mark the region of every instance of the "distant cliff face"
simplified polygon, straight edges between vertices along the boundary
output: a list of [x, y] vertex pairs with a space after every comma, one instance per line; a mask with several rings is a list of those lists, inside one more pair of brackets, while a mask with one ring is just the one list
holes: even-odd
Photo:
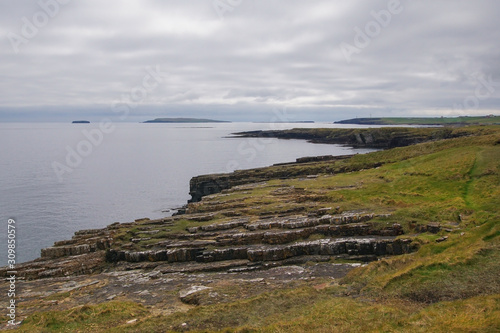
[[[389, 128], [350, 129], [296, 129], [280, 131], [254, 131], [235, 133], [236, 137], [272, 137], [282, 139], [298, 139], [307, 140], [313, 143], [319, 143], [342, 144], [354, 147], [364, 147], [384, 149], [407, 146], [428, 141], [463, 136], [469, 133], [464, 130], [454, 130], [447, 128]], [[199, 202], [202, 197], [220, 192], [233, 186], [264, 181], [271, 179], [304, 176], [320, 173], [331, 173], [349, 171], [355, 171], [351, 165], [349, 170], [343, 170], [341, 166], [337, 166], [334, 162], [348, 158], [350, 156], [325, 156], [312, 158], [299, 158], [295, 164], [288, 164], [286, 168], [276, 165], [271, 167], [237, 171], [232, 173], [205, 175], [193, 177], [190, 182], [190, 192], [191, 198], [188, 202]], [[375, 167], [379, 165], [371, 165], [367, 167]], [[368, 166], [364, 165], [359, 168], [365, 168]]]
[[202, 197], [213, 194], [218, 193], [233, 186], [239, 185], [237, 179], [229, 174], [224, 174], [220, 175], [206, 175], [194, 177], [190, 180], [190, 192], [191, 198], [188, 202], [196, 202], [200, 201]]
[[[295, 177], [313, 175], [319, 173], [332, 173], [345, 171], [343, 166], [338, 166], [333, 162], [347, 159], [354, 155], [343, 155], [341, 156], [330, 156], [308, 157], [300, 158], [294, 163], [290, 163], [278, 164], [268, 167], [244, 170], [238, 170], [232, 173], [204, 175], [193, 177], [190, 181], [190, 192], [191, 198], [188, 202], [199, 202], [205, 196], [217, 193], [235, 186], [252, 183], [256, 183], [273, 179], [286, 179]], [[354, 171], [350, 169], [346, 171]]]
[[279, 131], [278, 130], [262, 131], [255, 131], [235, 133], [236, 137], [272, 137], [282, 139], [298, 139], [307, 140], [313, 143], [322, 143], [341, 144], [356, 147], [363, 147], [380, 148], [385, 149], [390, 148], [401, 147], [433, 140], [451, 138], [466, 135], [463, 131], [455, 131], [449, 128], [407, 128], [385, 127], [383, 128], [347, 129], [295, 129]]

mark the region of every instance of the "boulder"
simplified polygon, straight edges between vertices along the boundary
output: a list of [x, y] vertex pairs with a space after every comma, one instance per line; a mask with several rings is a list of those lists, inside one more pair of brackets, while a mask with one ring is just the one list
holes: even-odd
[[211, 287], [201, 286], [194, 285], [186, 289], [181, 290], [179, 293], [179, 297], [182, 302], [188, 304], [194, 305], [198, 305], [200, 300], [199, 298], [201, 293], [208, 290], [212, 289]]

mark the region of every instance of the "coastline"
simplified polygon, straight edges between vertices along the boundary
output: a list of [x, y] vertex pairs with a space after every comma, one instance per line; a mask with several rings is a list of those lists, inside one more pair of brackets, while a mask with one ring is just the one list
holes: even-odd
[[[100, 307], [116, 301], [145, 302], [148, 313], [170, 307], [173, 314], [187, 306], [194, 311], [207, 307], [234, 304], [275, 292], [283, 292], [289, 297], [303, 288], [312, 288], [315, 299], [324, 298], [323, 287], [328, 289], [332, 298], [368, 295], [375, 298], [390, 296], [412, 302], [437, 302], [483, 296], [496, 297], [495, 289], [487, 289], [495, 284], [496, 222], [483, 214], [496, 214], [489, 205], [497, 200], [494, 193], [483, 190], [498, 174], [496, 157], [499, 152], [500, 131], [494, 127], [452, 129], [442, 133], [432, 129], [410, 129], [411, 140], [426, 138], [423, 142], [362, 155], [313, 157], [300, 160], [295, 163], [238, 171], [227, 174], [194, 176], [190, 185], [192, 198], [183, 214], [156, 220], [142, 219], [127, 223], [114, 223], [103, 229], [81, 230], [70, 240], [56, 242], [55, 246], [42, 250], [42, 258], [17, 266], [23, 307], [19, 314], [24, 319], [43, 309], [37, 303], [51, 301], [49, 308], [58, 311], [87, 302], [98, 303]], [[488, 281], [488, 288], [460, 280], [453, 290], [443, 285], [434, 286], [432, 295], [426, 293], [427, 284], [414, 284], [420, 268], [450, 259], [433, 250], [444, 246], [460, 257], [460, 253], [475, 248], [470, 257], [480, 256], [480, 249], [490, 249], [480, 265], [473, 266], [473, 273]], [[467, 201], [458, 201], [450, 187], [465, 186], [469, 189], [467, 200], [478, 205], [484, 201], [486, 206], [476, 213], [467, 208]], [[401, 281], [394, 272], [410, 270], [416, 275], [408, 275], [390, 291], [379, 290], [376, 280]], [[379, 143], [378, 129], [366, 129], [358, 133], [366, 145], [366, 133]], [[149, 323], [168, 329], [149, 315], [148, 320], [137, 322], [137, 330]], [[392, 128], [392, 135], [382, 136], [390, 143], [402, 133]], [[201, 314], [200, 321], [188, 320], [197, 329], [204, 329]], [[469, 171], [478, 155], [482, 160], [473, 173]], [[317, 129], [310, 129], [309, 137], [318, 135]], [[332, 132], [321, 131], [329, 141]], [[458, 265], [451, 274], [462, 274]], [[462, 294], [461, 288], [467, 288], [468, 294]], [[166, 288], [163, 293], [156, 286]], [[420, 304], [411, 311], [419, 311]], [[25, 290], [38, 290], [35, 294]]]

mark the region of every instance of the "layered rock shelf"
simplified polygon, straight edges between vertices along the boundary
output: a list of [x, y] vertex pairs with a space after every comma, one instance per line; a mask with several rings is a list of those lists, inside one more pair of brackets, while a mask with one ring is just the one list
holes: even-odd
[[[190, 192], [191, 198], [188, 202], [198, 202], [205, 196], [222, 192], [224, 190], [236, 187], [237, 186], [247, 184], [255, 184], [272, 179], [284, 179], [303, 176], [309, 176], [327, 172], [329, 173], [351, 171], [357, 170], [356, 166], [353, 168], [336, 167], [333, 162], [346, 160], [354, 155], [341, 155], [339, 156], [331, 156], [309, 157], [300, 158], [291, 163], [281, 163], [268, 167], [245, 170], [238, 170], [231, 173], [219, 174], [202, 175], [194, 177], [190, 180]], [[381, 165], [381, 163], [375, 163], [370, 167], [376, 167]]]
[[[249, 205], [245, 201], [252, 196], [251, 191], [267, 186], [267, 182], [281, 179], [316, 180], [319, 175], [330, 175], [380, 167], [385, 162], [378, 160], [356, 162], [352, 155], [339, 156], [301, 157], [294, 163], [287, 163], [264, 168], [237, 171], [226, 174], [204, 175], [192, 178], [190, 182], [191, 202], [174, 216], [156, 220], [142, 219], [127, 223], [114, 223], [103, 229], [84, 230], [76, 232], [72, 239], [57, 242], [51, 247], [42, 249], [41, 258], [18, 266], [19, 274], [27, 279], [85, 274], [114, 270], [141, 268], [153, 269], [159, 265], [170, 265], [169, 271], [190, 271], [194, 267], [200, 270], [241, 269], [260, 267], [263, 262], [272, 262], [276, 265], [298, 261], [342, 257], [361, 258], [365, 261], [375, 260], [379, 257], [409, 253], [417, 247], [408, 240], [398, 237], [404, 234], [402, 226], [395, 222], [382, 222], [391, 215], [367, 212], [342, 212], [341, 207], [331, 208], [316, 204], [327, 199], [320, 195], [310, 193], [303, 187], [280, 185], [269, 193], [281, 203], [272, 209], [266, 208], [268, 204], [256, 200]], [[242, 133], [243, 136], [271, 136], [291, 138], [297, 135], [307, 139], [343, 140], [346, 144], [354, 140], [362, 140], [366, 147], [371, 141], [388, 140], [377, 131], [344, 133], [337, 139], [326, 137], [324, 133], [298, 133], [285, 131], [280, 134], [258, 132]], [[423, 141], [442, 133], [438, 131], [419, 136], [404, 129], [392, 134], [388, 138], [411, 137], [413, 141]], [[360, 186], [353, 184], [338, 189], [355, 189]], [[232, 195], [236, 195], [237, 199], [227, 199]], [[0, 274], [7, 273], [5, 267]], [[400, 141], [401, 145], [411, 143]]]
[[312, 256], [317, 255], [330, 256], [346, 254], [355, 256], [364, 255], [374, 255], [378, 256], [391, 255], [397, 255], [411, 252], [410, 241], [406, 239], [380, 238], [373, 237], [367, 238], [353, 238], [328, 239], [306, 242], [298, 242], [290, 245], [270, 246], [253, 246], [231, 247], [207, 251], [202, 248], [187, 248], [136, 252], [111, 250], [107, 252], [107, 260], [111, 262], [124, 261], [131, 262], [154, 261], [166, 261], [170, 263], [194, 261], [199, 262], [209, 262], [229, 260], [245, 259], [251, 262], [271, 261], [282, 260], [297, 256]]
[[[117, 243], [114, 237], [121, 232], [136, 229], [141, 236], [147, 235], [152, 237], [181, 220], [206, 221], [210, 215], [197, 214], [178, 216], [155, 220], [145, 219], [130, 223], [115, 223], [103, 229], [77, 231], [71, 240], [57, 242], [51, 247], [42, 249], [41, 258], [18, 266], [20, 276], [29, 279], [97, 273], [111, 269], [152, 268], [166, 264], [172, 264], [170, 271], [190, 271], [185, 265], [201, 264], [197, 269], [208, 271], [224, 269], [242, 269], [264, 267], [263, 262], [275, 261], [274, 266], [284, 264], [286, 260], [296, 257], [303, 261], [331, 258], [362, 258], [366, 261], [376, 260], [380, 256], [396, 255], [412, 252], [415, 248], [408, 239], [396, 239], [404, 232], [398, 223], [377, 227], [369, 221], [376, 218], [387, 218], [389, 214], [354, 214], [345, 213], [332, 215], [327, 214], [317, 217], [297, 215], [282, 217], [265, 218], [252, 221], [248, 218], [238, 218], [222, 223], [210, 223], [187, 228], [182, 233], [172, 233], [159, 238], [143, 237], [131, 237], [128, 244]], [[146, 250], [137, 251], [130, 248], [141, 243]], [[142, 262], [147, 266], [132, 266]], [[308, 240], [312, 237], [319, 237], [322, 239]]]

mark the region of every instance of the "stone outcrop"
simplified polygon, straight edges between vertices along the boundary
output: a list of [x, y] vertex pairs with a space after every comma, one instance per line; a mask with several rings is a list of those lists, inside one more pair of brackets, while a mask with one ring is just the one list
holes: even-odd
[[[292, 257], [308, 255], [315, 256], [341, 255], [360, 256], [375, 256], [407, 253], [412, 250], [408, 241], [394, 238], [404, 232], [399, 224], [391, 224], [377, 228], [369, 221], [376, 217], [387, 217], [387, 215], [342, 213], [334, 215], [324, 215], [320, 217], [300, 216], [279, 217], [252, 222], [242, 218], [222, 223], [208, 224], [188, 228], [190, 241], [181, 241], [181, 234], [175, 239], [156, 243], [150, 250], [140, 251], [121, 249], [107, 249], [106, 260], [111, 263], [124, 262], [134, 263], [147, 262], [162, 262], [175, 263], [192, 262], [205, 263], [223, 261], [245, 260], [251, 262], [288, 259]], [[314, 235], [324, 238], [316, 241], [302, 241]], [[324, 208], [320, 212], [329, 212], [331, 208]]]
[[99, 250], [104, 250], [110, 248], [110, 239], [106, 238], [102, 239], [100, 238], [89, 243], [77, 245], [57, 246], [58, 244], [54, 244], [57, 245], [52, 247], [41, 249], [41, 258], [56, 258], [68, 256], [79, 255], [98, 251]]
[[325, 239], [314, 241], [299, 242], [287, 245], [272, 246], [254, 245], [235, 247], [230, 247], [212, 250], [194, 249], [185, 248], [181, 249], [133, 252], [118, 250], [107, 250], [106, 261], [115, 262], [123, 260], [129, 262], [154, 261], [165, 261], [171, 263], [192, 261], [205, 262], [246, 259], [251, 262], [284, 260], [292, 257], [321, 255], [330, 256], [346, 254], [354, 256], [367, 255], [383, 256], [388, 255], [397, 255], [412, 252], [411, 240], [377, 237], [352, 237], [354, 238]]
[[[135, 225], [138, 222], [131, 222], [129, 223], [114, 223], [102, 229], [92, 229], [76, 231], [71, 240], [56, 241], [52, 247], [46, 248], [41, 250], [41, 257], [35, 260], [25, 263], [15, 265], [18, 278], [30, 279], [62, 277], [85, 274], [92, 274], [100, 272], [104, 270], [106, 266], [105, 250], [109, 249], [113, 243], [113, 234], [118, 230]], [[148, 225], [143, 224], [143, 227], [148, 228], [158, 224], [167, 225], [172, 224], [175, 218], [162, 219], [147, 221]], [[9, 270], [7, 266], [0, 268], [0, 276], [6, 276]]]
[[[99, 251], [82, 254], [55, 258], [42, 258], [29, 262], [15, 265], [16, 274], [16, 278], [29, 280], [34, 279], [47, 278], [62, 277], [86, 274], [92, 274], [102, 272], [106, 264], [104, 255], [105, 251]], [[3, 266], [0, 270], [0, 276], [7, 276], [9, 269]]]
[[248, 131], [233, 134], [239, 137], [258, 137], [286, 139], [300, 139], [315, 143], [323, 143], [349, 145], [354, 147], [387, 148], [401, 147], [433, 140], [451, 138], [467, 135], [463, 132], [454, 132], [448, 128], [402, 128], [389, 128], [341, 129], [337, 128], [333, 129], [309, 129], [301, 128], [286, 130]]
[[[62, 257], [80, 255], [110, 248], [112, 241], [110, 234], [110, 229], [107, 228], [103, 229], [95, 229], [81, 230], [76, 232], [71, 240], [55, 242], [53, 247], [46, 248], [41, 250], [41, 258], [44, 259], [58, 258]], [[115, 226], [114, 224], [111, 229]]]
[[[313, 175], [320, 173], [328, 172], [328, 168], [325, 169], [325, 165], [317, 162], [328, 162], [333, 163], [336, 161], [343, 160], [351, 157], [353, 155], [345, 155], [343, 156], [311, 157], [301, 158], [297, 159], [297, 162], [280, 164], [269, 167], [244, 170], [237, 170], [231, 173], [203, 175], [194, 177], [190, 180], [190, 192], [191, 198], [188, 202], [196, 202], [200, 201], [202, 197], [222, 192], [224, 190], [232, 188], [239, 185], [250, 184], [257, 184], [261, 182], [273, 179], [288, 178]], [[377, 164], [372, 167], [380, 166]]]
[[[202, 270], [239, 269], [257, 269], [266, 267], [262, 262], [288, 262], [295, 263], [302, 260], [301, 257], [321, 258], [332, 256], [362, 257], [366, 260], [373, 260], [380, 256], [408, 253], [414, 249], [408, 240], [395, 239], [404, 232], [400, 225], [394, 223], [376, 227], [370, 220], [384, 215], [360, 213], [352, 214], [347, 213], [317, 216], [314, 215], [335, 211], [335, 209], [324, 208], [309, 216], [299, 215], [267, 218], [255, 221], [248, 218], [236, 218], [226, 222], [207, 224], [187, 228], [187, 233], [170, 234], [158, 237], [161, 228], [173, 225], [180, 217], [173, 217], [156, 220], [145, 220], [129, 223], [114, 223], [103, 229], [77, 231], [71, 240], [57, 242], [51, 247], [42, 250], [41, 258], [29, 263], [18, 266], [19, 276], [29, 279], [96, 273], [108, 269], [110, 264], [126, 263], [138, 268], [153, 268], [161, 264], [169, 264], [174, 271], [186, 271], [186, 265], [201, 264]], [[129, 244], [123, 244], [119, 248], [113, 247], [116, 232], [123, 234], [123, 230], [134, 230]], [[202, 214], [182, 216], [192, 221], [206, 221]], [[134, 250], [134, 244], [142, 244], [143, 251]], [[308, 240], [311, 236], [320, 237], [320, 240]], [[0, 270], [0, 274], [6, 274], [6, 269]]]
[[198, 305], [199, 303], [198, 297], [200, 293], [201, 292], [206, 291], [212, 289], [212, 288], [204, 286], [197, 286], [195, 285], [188, 288], [184, 289], [179, 292], [179, 297], [181, 301], [187, 304]]
[[411, 249], [409, 240], [404, 240], [368, 238], [362, 239], [358, 237], [353, 239], [331, 239], [306, 242], [301, 242], [290, 245], [285, 245], [273, 247], [263, 247], [249, 250], [247, 254], [250, 261], [267, 261], [282, 260], [296, 256], [311, 255], [327, 255], [331, 256], [344, 254], [353, 255], [396, 255], [405, 253], [409, 253]]

